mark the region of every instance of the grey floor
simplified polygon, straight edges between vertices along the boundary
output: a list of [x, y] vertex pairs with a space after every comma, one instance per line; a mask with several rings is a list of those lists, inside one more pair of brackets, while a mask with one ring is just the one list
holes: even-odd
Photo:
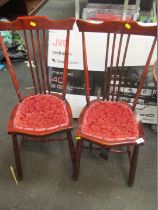
[[[96, 151], [90, 153], [85, 149], [82, 154], [80, 179], [75, 183], [72, 179], [72, 169], [67, 142], [60, 142], [44, 144], [42, 143], [24, 143], [22, 150], [22, 162], [24, 177], [23, 181], [19, 182], [19, 187], [16, 186], [9, 168], [11, 165], [15, 168], [11, 138], [7, 134], [7, 123], [11, 109], [17, 103], [17, 98], [10, 79], [8, 70], [0, 72], [0, 134], [1, 138], [0, 147], [0, 210], [89, 210], [156, 210], [156, 166], [157, 168], [156, 157], [157, 150], [156, 141], [156, 135], [151, 132], [149, 126], [145, 125], [145, 130], [147, 142], [146, 145], [141, 147], [136, 176], [135, 184], [131, 189], [127, 185], [127, 180], [129, 167], [127, 155], [121, 155], [111, 154], [108, 162], [101, 159]], [[74, 16], [74, 0], [61, 0], [59, 1], [51, 0], [37, 13], [40, 15], [46, 15], [50, 17], [59, 19], [70, 16]], [[25, 63], [16, 63], [15, 68], [17, 76], [21, 83], [23, 92], [28, 93], [25, 88], [30, 85], [27, 67]], [[85, 1], [82, 0], [82, 7]]]

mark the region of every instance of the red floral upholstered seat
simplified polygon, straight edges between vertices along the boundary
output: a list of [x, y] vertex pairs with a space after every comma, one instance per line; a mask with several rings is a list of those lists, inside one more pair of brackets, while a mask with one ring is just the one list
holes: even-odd
[[81, 128], [82, 133], [87, 135], [90, 136], [100, 139], [112, 141], [116, 140], [119, 141], [126, 139], [134, 139], [138, 138], [139, 134], [138, 128], [135, 116], [129, 106], [123, 103], [106, 101], [108, 102], [100, 101], [99, 102], [93, 103], [87, 110], [84, 116], [83, 121]]
[[38, 131], [49, 130], [68, 125], [69, 120], [67, 111], [66, 106], [63, 100], [58, 97], [53, 95], [48, 95], [41, 94], [37, 95], [31, 96], [22, 101], [18, 108], [14, 118], [13, 125], [15, 128], [27, 130], [34, 130]]

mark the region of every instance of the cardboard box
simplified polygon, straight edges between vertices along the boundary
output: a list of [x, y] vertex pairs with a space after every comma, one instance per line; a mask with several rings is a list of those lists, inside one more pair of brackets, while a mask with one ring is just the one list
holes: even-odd
[[[81, 34], [75, 28], [70, 34], [69, 66], [68, 84], [67, 91], [67, 99], [72, 107], [73, 113], [74, 118], [78, 118], [79, 114], [82, 109], [86, 104], [85, 96], [84, 83], [83, 68], [82, 49]], [[120, 99], [126, 101], [130, 104], [132, 102], [136, 91], [136, 87], [141, 73], [143, 69], [144, 62], [149, 52], [148, 46], [152, 46], [151, 45], [153, 37], [133, 36], [130, 41], [128, 55], [126, 59], [124, 71], [124, 81], [121, 86], [120, 93]], [[106, 39], [105, 34], [95, 33], [88, 33], [86, 36], [87, 43], [88, 61], [88, 65], [90, 70], [91, 96], [91, 100], [101, 96], [100, 93], [103, 87], [103, 75], [105, 58], [105, 53], [106, 47], [104, 47], [106, 43], [105, 42]], [[48, 65], [50, 69], [50, 78], [52, 91], [61, 92], [62, 78], [62, 70], [64, 58], [64, 53], [65, 39], [66, 31], [52, 31], [52, 29], [49, 33], [48, 62]], [[151, 66], [141, 94], [141, 96], [136, 107], [136, 108], [140, 114], [141, 118], [144, 123], [157, 124], [157, 104], [156, 100], [157, 96], [157, 92], [156, 88], [152, 79], [152, 66]], [[151, 65], [155, 62], [157, 56], [156, 53], [156, 48], [154, 54], [152, 58]], [[130, 48], [134, 42], [137, 47], [130, 49]], [[124, 37], [123, 47], [125, 47], [125, 41], [127, 37]], [[116, 52], [114, 55], [114, 63], [116, 63]], [[118, 46], [116, 46], [116, 51], [117, 53]], [[120, 60], [123, 56], [121, 53]], [[108, 65], [110, 67], [110, 59]], [[111, 40], [110, 45], [113, 45]], [[93, 87], [97, 87], [94, 89]], [[95, 53], [94, 55], [93, 50]]]

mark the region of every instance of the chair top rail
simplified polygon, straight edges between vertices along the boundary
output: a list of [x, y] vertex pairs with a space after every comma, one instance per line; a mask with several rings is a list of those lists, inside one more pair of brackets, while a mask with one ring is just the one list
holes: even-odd
[[72, 30], [74, 22], [75, 22], [75, 18], [71, 17], [66, 19], [60, 20], [49, 20], [48, 17], [44, 16], [26, 16], [24, 17], [19, 17], [14, 21], [10, 22], [4, 21], [0, 21], [0, 31], [11, 30], [46, 30], [50, 29], [59, 30]]
[[76, 22], [80, 32], [91, 32], [110, 33], [117, 33], [137, 35], [152, 36], [156, 36], [157, 34], [157, 26], [156, 24], [152, 26], [147, 25], [147, 26], [140, 24], [135, 21], [123, 20], [117, 21], [103, 21], [95, 22], [78, 19]]

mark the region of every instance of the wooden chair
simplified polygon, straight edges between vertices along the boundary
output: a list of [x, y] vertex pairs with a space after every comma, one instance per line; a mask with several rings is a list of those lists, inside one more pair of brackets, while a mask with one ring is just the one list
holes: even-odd
[[[69, 42], [70, 36], [70, 31], [72, 28], [75, 21], [74, 17], [62, 20], [48, 20], [47, 17], [30, 16], [28, 17], [20, 17], [16, 20], [12, 22], [0, 22], [0, 31], [9, 30], [14, 31], [14, 30], [22, 32], [27, 52], [33, 86], [34, 93], [31, 95], [23, 97], [12, 65], [5, 45], [2, 36], [0, 36], [0, 42], [8, 67], [19, 101], [13, 109], [8, 125], [8, 132], [12, 137], [17, 173], [19, 180], [23, 179], [17, 136], [27, 137], [27, 141], [48, 141], [61, 140], [58, 138], [49, 140], [45, 137], [48, 137], [58, 133], [65, 133], [68, 141], [72, 163], [74, 167], [75, 152], [71, 132], [73, 125], [73, 120], [70, 106], [65, 98], [66, 94], [67, 77], [68, 67]], [[49, 72], [47, 64], [47, 50], [48, 44], [47, 39], [47, 31], [51, 29], [60, 30], [66, 30], [65, 55], [63, 67], [63, 74], [62, 93], [52, 93], [49, 80]], [[32, 61], [36, 67], [34, 69], [33, 66]]]
[[[128, 185], [132, 187], [134, 180], [138, 156], [139, 148], [140, 145], [144, 144], [144, 135], [142, 123], [137, 119], [134, 111], [144, 83], [156, 42], [156, 26], [142, 27], [135, 22], [119, 21], [106, 21], [99, 23], [90, 22], [81, 20], [77, 20], [77, 25], [82, 35], [83, 59], [85, 83], [86, 98], [87, 104], [83, 109], [79, 117], [76, 133], [77, 146], [76, 151], [76, 164], [74, 174], [74, 180], [77, 180], [79, 175], [80, 161], [81, 152], [83, 147], [83, 142], [86, 141], [100, 146], [108, 151], [122, 153], [128, 153], [130, 163], [130, 167]], [[134, 100], [132, 105], [121, 101], [121, 86], [123, 81], [125, 62], [129, 51], [129, 47], [136, 48], [130, 45], [130, 40], [133, 35], [150, 36], [154, 36], [152, 46], [149, 46], [149, 53], [146, 62], [144, 66], [144, 70], [137, 88]], [[102, 91], [102, 99], [90, 101], [90, 87], [88, 63], [87, 42], [86, 36], [87, 32], [105, 33], [105, 67]], [[123, 149], [124, 150], [118, 148], [127, 148], [127, 151]], [[115, 56], [115, 62], [113, 61]], [[133, 57], [129, 58], [133, 60]], [[122, 54], [122, 57], [119, 55]]]

